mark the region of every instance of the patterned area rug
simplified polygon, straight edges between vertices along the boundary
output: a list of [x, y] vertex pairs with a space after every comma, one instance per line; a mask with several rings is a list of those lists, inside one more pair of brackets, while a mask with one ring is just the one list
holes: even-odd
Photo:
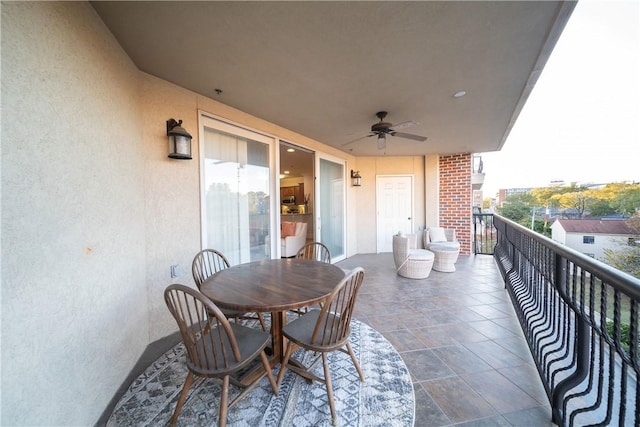
[[[395, 349], [382, 335], [367, 325], [353, 319], [350, 341], [365, 376], [365, 383], [361, 381], [348, 355], [337, 351], [330, 354], [330, 367], [339, 426], [399, 426], [413, 426], [415, 407], [413, 387], [408, 369]], [[266, 377], [262, 379], [258, 386], [228, 411], [228, 426], [332, 426], [325, 385], [317, 382], [310, 383], [288, 370], [279, 389], [279, 396], [274, 395]], [[161, 357], [136, 379], [117, 404], [108, 422], [107, 426], [149, 426], [166, 425], [173, 412], [187, 372], [184, 347], [181, 342]], [[207, 380], [191, 390], [177, 423], [181, 426], [208, 425], [217, 425], [220, 387], [220, 380]], [[313, 354], [298, 350], [293, 357], [300, 361], [307, 362], [313, 359]], [[230, 386], [230, 401], [238, 392], [237, 388]], [[323, 376], [321, 362], [316, 368], [318, 375]], [[279, 366], [272, 371], [276, 377]]]

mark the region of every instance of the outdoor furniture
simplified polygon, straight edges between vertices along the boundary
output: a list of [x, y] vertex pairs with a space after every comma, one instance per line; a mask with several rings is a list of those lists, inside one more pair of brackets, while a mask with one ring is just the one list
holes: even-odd
[[[338, 283], [331, 295], [327, 297], [322, 306], [321, 310], [312, 310], [303, 316], [287, 324], [283, 329], [283, 335], [289, 340], [286, 353], [277, 380], [278, 387], [281, 383], [287, 368], [308, 379], [325, 383], [334, 426], [337, 420], [327, 354], [336, 350], [349, 354], [358, 373], [361, 381], [365, 380], [364, 376], [349, 342], [351, 318], [357, 295], [364, 277], [364, 271], [361, 267], [357, 267], [346, 277]], [[289, 358], [298, 347], [321, 354], [308, 366], [288, 365]], [[321, 359], [323, 363], [324, 377], [319, 377], [312, 372]]]
[[434, 253], [435, 259], [433, 269], [442, 272], [455, 272], [455, 262], [457, 261], [460, 249], [460, 244], [456, 238], [454, 229], [448, 229], [440, 227], [432, 227], [424, 229], [423, 240], [425, 248], [426, 248]]
[[423, 279], [428, 277], [431, 271], [434, 261], [434, 254], [428, 250], [416, 248], [416, 244], [417, 238], [415, 234], [409, 235], [393, 235], [393, 255], [396, 268], [397, 274], [403, 277], [414, 279]]
[[[329, 248], [325, 245], [319, 242], [311, 242], [304, 245], [297, 253], [296, 258], [300, 258], [305, 259], [314, 260], [322, 262], [331, 263], [331, 256]], [[308, 307], [303, 307], [292, 311], [299, 315], [299, 316], [308, 311]]]
[[322, 262], [331, 263], [331, 256], [329, 248], [325, 245], [319, 242], [311, 242], [304, 245], [297, 253], [296, 258], [310, 259], [315, 260]]
[[238, 265], [222, 270], [206, 279], [200, 290], [217, 305], [225, 308], [247, 312], [271, 312], [271, 321], [273, 365], [281, 362], [284, 358], [284, 339], [282, 333], [285, 315], [288, 310], [309, 306], [323, 301], [334, 289], [336, 284], [346, 276], [343, 270], [331, 264], [311, 260], [292, 258], [294, 259], [275, 259], [258, 261]]
[[429, 249], [430, 251], [434, 253], [434, 257], [433, 270], [441, 272], [455, 272], [455, 265], [454, 265], [458, 258], [459, 250], [445, 245], [432, 244]]
[[[177, 322], [187, 353], [187, 366], [189, 371], [170, 422], [174, 426], [191, 387], [195, 376], [206, 378], [222, 378], [222, 391], [220, 399], [219, 426], [226, 426], [227, 410], [249, 393], [266, 374], [276, 396], [278, 391], [265, 351], [270, 339], [269, 333], [229, 322], [224, 313], [204, 295], [196, 290], [185, 286], [173, 284], [164, 291], [165, 303]], [[248, 384], [243, 384], [231, 376], [242, 369], [260, 356], [263, 368], [262, 374], [257, 376]], [[244, 390], [228, 404], [229, 383]]]
[[[281, 239], [281, 257], [286, 258], [296, 256], [299, 250], [303, 247], [306, 242], [307, 230], [307, 223], [299, 222], [282, 222]], [[289, 230], [290, 226], [294, 229]]]
[[[195, 283], [199, 290], [206, 279], [217, 272], [224, 269], [229, 268], [230, 265], [226, 257], [220, 252], [214, 249], [204, 249], [195, 255], [192, 265], [192, 273]], [[255, 316], [249, 316], [244, 312], [236, 310], [221, 309], [227, 318], [242, 319], [246, 319], [257, 318], [259, 321], [263, 330], [266, 331], [266, 326], [261, 313], [255, 313]]]

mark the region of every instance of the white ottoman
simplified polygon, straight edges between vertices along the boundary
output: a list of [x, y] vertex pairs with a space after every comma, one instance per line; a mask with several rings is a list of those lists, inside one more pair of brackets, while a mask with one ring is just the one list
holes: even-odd
[[454, 265], [457, 260], [459, 253], [459, 249], [454, 248], [445, 244], [439, 246], [437, 243], [429, 244], [429, 251], [433, 252], [435, 257], [433, 265], [433, 270], [444, 272], [455, 272], [456, 270]]

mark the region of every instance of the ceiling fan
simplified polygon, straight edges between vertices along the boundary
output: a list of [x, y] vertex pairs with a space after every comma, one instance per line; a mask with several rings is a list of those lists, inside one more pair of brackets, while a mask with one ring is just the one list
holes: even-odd
[[386, 148], [386, 137], [387, 135], [420, 141], [426, 141], [427, 137], [402, 132], [398, 132], [398, 130], [413, 126], [418, 123], [414, 121], [409, 121], [396, 124], [395, 125], [384, 121], [384, 120], [388, 113], [385, 111], [381, 111], [375, 114], [380, 119], [379, 123], [372, 124], [370, 134], [364, 136], [348, 142], [342, 145], [343, 146], [349, 145], [362, 139], [374, 136], [377, 136], [377, 148], [382, 149]]

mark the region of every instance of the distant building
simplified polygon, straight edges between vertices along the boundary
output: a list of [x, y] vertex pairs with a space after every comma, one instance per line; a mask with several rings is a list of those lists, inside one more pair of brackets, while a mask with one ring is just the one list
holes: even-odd
[[506, 199], [508, 197], [515, 194], [527, 193], [531, 192], [533, 188], [511, 188], [507, 189], [500, 189], [498, 193], [498, 198], [496, 202], [497, 207], [502, 207], [503, 203]]
[[623, 245], [635, 244], [640, 240], [640, 236], [631, 229], [628, 226], [624, 220], [611, 219], [557, 219], [551, 227], [552, 233], [552, 240], [599, 260], [604, 260], [604, 249], [618, 250]]

